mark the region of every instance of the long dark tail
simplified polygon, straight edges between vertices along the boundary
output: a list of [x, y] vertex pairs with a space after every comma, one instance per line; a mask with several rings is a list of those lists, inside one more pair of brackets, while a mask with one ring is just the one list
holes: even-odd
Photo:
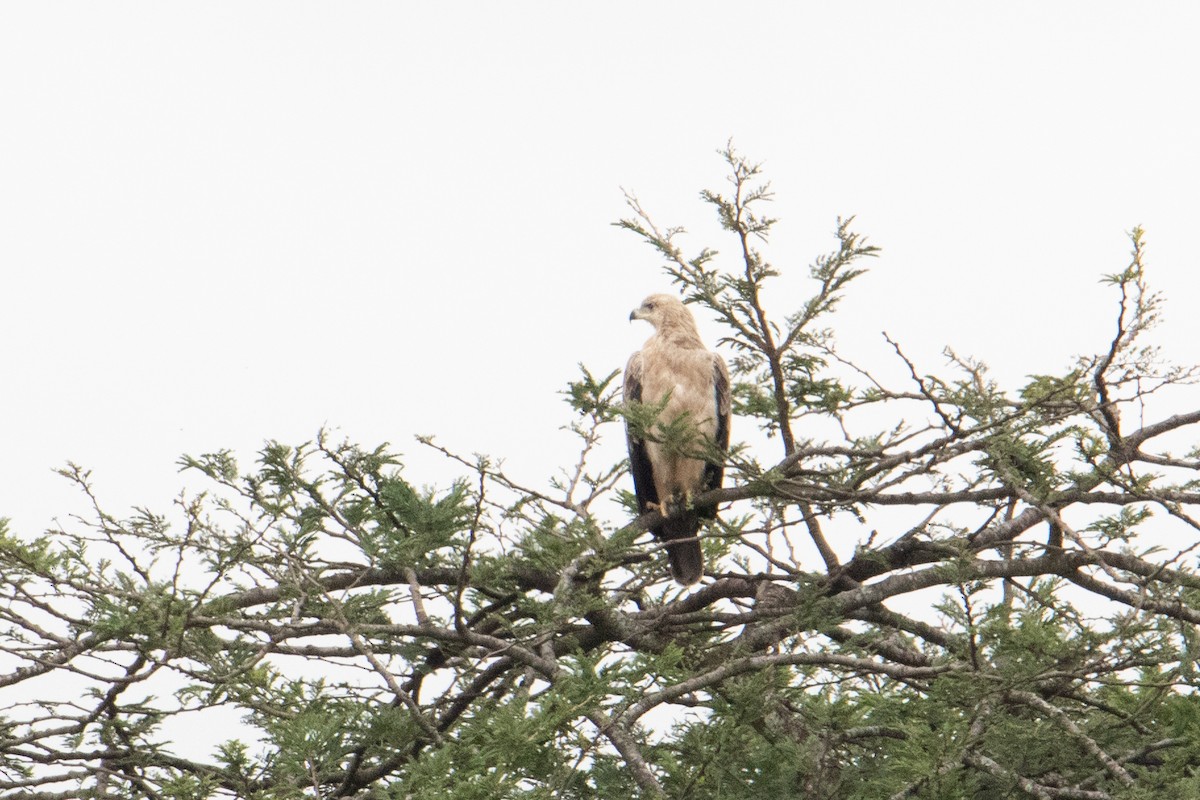
[[684, 585], [690, 585], [699, 581], [702, 576], [704, 567], [701, 546], [696, 538], [700, 525], [700, 519], [694, 511], [689, 510], [664, 520], [661, 529], [662, 540], [669, 542], [679, 539], [690, 540], [666, 545], [667, 553], [672, 577], [678, 582]]

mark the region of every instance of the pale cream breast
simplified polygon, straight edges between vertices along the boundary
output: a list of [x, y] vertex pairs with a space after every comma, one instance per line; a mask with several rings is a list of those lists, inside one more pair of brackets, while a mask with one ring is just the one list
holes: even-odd
[[713, 357], [707, 350], [663, 348], [649, 346], [642, 350], [642, 402], [652, 404], [661, 402], [664, 396], [671, 395], [662, 417], [663, 422], [670, 422], [683, 413], [690, 413], [700, 430], [710, 436], [715, 429], [716, 403], [713, 391]]
[[[653, 337], [642, 350], [642, 403], [656, 404], [669, 394], [669, 400], [659, 419], [666, 425], [687, 413], [701, 436], [712, 437], [716, 434], [717, 412], [713, 386], [713, 355], [702, 348], [680, 348], [676, 346], [661, 346]], [[670, 457], [657, 443], [647, 442], [647, 447], [653, 461], [661, 466], [654, 475], [660, 497], [674, 495], [701, 482], [706, 463], [701, 459]]]

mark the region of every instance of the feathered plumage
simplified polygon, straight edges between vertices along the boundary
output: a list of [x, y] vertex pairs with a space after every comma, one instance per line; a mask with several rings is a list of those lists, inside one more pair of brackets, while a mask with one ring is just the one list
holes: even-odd
[[[692, 451], [699, 451], [707, 439], [724, 451], [729, 445], [730, 377], [724, 360], [704, 347], [690, 311], [674, 295], [652, 294], [630, 314], [630, 320], [638, 319], [650, 322], [656, 330], [640, 351], [631, 355], [625, 370], [623, 390], [625, 403], [665, 404], [658, 420], [666, 426], [684, 416], [700, 437]], [[722, 485], [724, 468], [722, 461], [709, 461], [672, 451], [660, 443], [641, 438], [627, 425], [627, 436], [631, 468], [640, 513], [656, 509], [669, 516], [651, 531], [659, 539], [668, 543], [667, 552], [673, 578], [684, 585], [697, 582], [703, 574], [702, 552], [697, 536], [702, 519], [715, 517], [716, 506], [695, 508], [691, 497]]]

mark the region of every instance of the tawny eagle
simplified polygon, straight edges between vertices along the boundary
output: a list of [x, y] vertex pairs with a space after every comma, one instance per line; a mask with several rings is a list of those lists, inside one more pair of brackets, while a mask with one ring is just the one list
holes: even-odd
[[626, 423], [629, 454], [639, 512], [658, 510], [667, 517], [651, 531], [660, 540], [668, 543], [666, 549], [673, 578], [684, 585], [696, 583], [703, 574], [702, 550], [697, 535], [702, 519], [715, 517], [716, 506], [694, 507], [692, 501], [694, 495], [722, 486], [724, 467], [723, 460], [697, 457], [709, 442], [723, 452], [728, 448], [730, 411], [730, 378], [724, 359], [706, 349], [700, 338], [692, 314], [677, 297], [664, 294], [649, 295], [630, 315], [630, 320], [644, 320], [654, 325], [655, 332], [629, 360], [624, 373], [623, 397], [627, 404], [665, 405], [657, 420], [667, 426], [683, 417], [698, 436], [685, 453], [640, 436]]

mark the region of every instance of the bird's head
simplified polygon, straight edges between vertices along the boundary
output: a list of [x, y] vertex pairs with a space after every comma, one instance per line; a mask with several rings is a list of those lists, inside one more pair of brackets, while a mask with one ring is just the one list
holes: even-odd
[[629, 320], [643, 320], [651, 323], [656, 330], [661, 330], [668, 321], [686, 317], [690, 318], [690, 314], [683, 304], [677, 297], [666, 294], [654, 294], [649, 296], [636, 308], [630, 313]]

